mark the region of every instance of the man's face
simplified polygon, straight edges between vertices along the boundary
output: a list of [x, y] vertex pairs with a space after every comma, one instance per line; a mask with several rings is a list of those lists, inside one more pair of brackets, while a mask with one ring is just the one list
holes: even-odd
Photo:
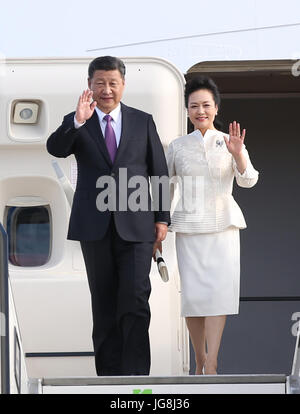
[[120, 73], [119, 70], [111, 70], [107, 71], [103, 70], [96, 70], [93, 75], [93, 77], [88, 79], [88, 83], [89, 89], [93, 91], [93, 98], [97, 103], [97, 107], [103, 112], [108, 114], [114, 109], [115, 109], [121, 100], [125, 86], [125, 82]]

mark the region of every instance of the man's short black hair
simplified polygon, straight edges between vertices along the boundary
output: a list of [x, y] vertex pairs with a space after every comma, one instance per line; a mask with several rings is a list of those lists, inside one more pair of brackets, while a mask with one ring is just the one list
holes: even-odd
[[88, 69], [88, 75], [90, 79], [93, 77], [95, 71], [98, 70], [103, 70], [107, 71], [114, 70], [119, 70], [120, 73], [123, 79], [125, 78], [125, 74], [126, 70], [125, 66], [122, 60], [116, 57], [108, 56], [103, 56], [95, 58], [93, 61], [90, 62]]
[[210, 78], [205, 76], [199, 76], [194, 78], [193, 78], [186, 83], [185, 87], [185, 91], [184, 95], [185, 99], [185, 104], [186, 108], [188, 108], [188, 104], [189, 96], [194, 92], [198, 90], [204, 89], [209, 90], [212, 94], [216, 105], [220, 106], [221, 100], [220, 94], [217, 86], [214, 81]]

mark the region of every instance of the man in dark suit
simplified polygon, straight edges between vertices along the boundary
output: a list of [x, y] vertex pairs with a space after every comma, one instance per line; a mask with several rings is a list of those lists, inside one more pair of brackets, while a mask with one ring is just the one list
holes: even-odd
[[[125, 85], [125, 67], [123, 62], [117, 58], [106, 56], [94, 59], [89, 65], [88, 90], [84, 91], [79, 99], [76, 111], [65, 116], [61, 126], [48, 138], [47, 147], [49, 153], [57, 157], [66, 157], [73, 153], [77, 159], [78, 173], [77, 184], [69, 224], [68, 239], [80, 241], [87, 272], [92, 302], [93, 324], [93, 339], [95, 355], [96, 369], [98, 375], [148, 375], [150, 368], [150, 351], [148, 330], [150, 321], [149, 297], [151, 288], [149, 277], [152, 255], [158, 245], [166, 236], [170, 218], [169, 209], [163, 206], [163, 200], [156, 200], [154, 210], [149, 191], [149, 178], [154, 176], [160, 178], [168, 175], [164, 152], [152, 116], [146, 113], [120, 103]], [[142, 183], [138, 198], [131, 183], [135, 181]], [[142, 197], [144, 201], [146, 196], [148, 202], [140, 208], [135, 208]], [[155, 194], [162, 196], [161, 187]]]

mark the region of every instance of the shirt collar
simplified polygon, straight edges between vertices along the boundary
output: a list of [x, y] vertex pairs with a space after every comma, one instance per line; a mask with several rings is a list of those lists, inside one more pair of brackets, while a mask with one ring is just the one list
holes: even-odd
[[215, 135], [219, 133], [219, 131], [217, 130], [208, 129], [203, 136], [201, 132], [199, 129], [195, 129], [191, 134], [195, 135], [195, 136], [203, 138], [201, 139], [206, 139], [211, 136]]
[[[114, 122], [117, 122], [119, 118], [121, 110], [121, 107], [120, 102], [117, 107], [108, 114], [112, 117], [112, 118]], [[104, 117], [107, 115], [107, 114], [103, 112], [97, 107], [95, 109], [99, 118], [100, 122], [102, 122]]]

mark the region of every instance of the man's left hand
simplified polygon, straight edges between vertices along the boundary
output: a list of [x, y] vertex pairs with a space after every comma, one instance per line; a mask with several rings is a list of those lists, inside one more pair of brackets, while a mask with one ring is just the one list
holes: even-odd
[[168, 231], [168, 227], [167, 224], [161, 223], [155, 223], [156, 240], [154, 241], [157, 243], [163, 241], [166, 237]]
[[161, 243], [166, 237], [168, 229], [168, 227], [166, 224], [162, 223], [155, 223], [156, 240], [155, 241], [153, 247], [153, 258], [155, 262], [156, 260], [155, 254], [157, 249], [159, 249], [162, 254], [162, 243]]

